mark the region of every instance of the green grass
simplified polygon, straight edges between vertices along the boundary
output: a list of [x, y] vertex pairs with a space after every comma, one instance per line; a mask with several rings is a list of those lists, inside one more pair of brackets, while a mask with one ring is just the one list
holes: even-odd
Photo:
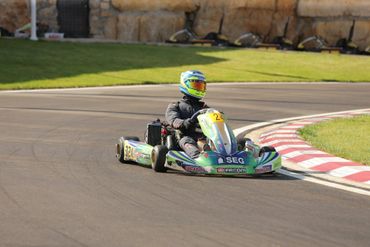
[[344, 118], [327, 121], [305, 127], [299, 131], [302, 137], [316, 148], [337, 156], [367, 165], [370, 165], [370, 116], [368, 115], [361, 116], [350, 118]]
[[133, 84], [166, 83], [177, 83], [180, 72], [191, 69], [198, 69], [205, 72], [210, 82], [240, 81], [330, 81], [361, 82], [370, 80], [370, 74], [368, 70], [370, 66], [370, 57], [296, 52], [287, 52], [243, 49], [198, 47], [178, 47], [147, 45], [99, 44], [64, 43], [56, 42], [33, 42], [25, 40], [9, 40], [0, 38], [0, 89], [49, 88]]

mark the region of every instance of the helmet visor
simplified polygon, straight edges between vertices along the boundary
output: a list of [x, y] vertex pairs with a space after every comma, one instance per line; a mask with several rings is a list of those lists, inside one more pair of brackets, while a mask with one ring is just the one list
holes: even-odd
[[188, 84], [190, 88], [194, 89], [201, 92], [205, 92], [206, 90], [206, 82], [201, 80], [189, 80]]

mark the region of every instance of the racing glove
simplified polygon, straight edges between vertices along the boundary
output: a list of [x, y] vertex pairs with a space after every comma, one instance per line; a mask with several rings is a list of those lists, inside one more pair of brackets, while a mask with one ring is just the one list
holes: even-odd
[[194, 121], [190, 118], [186, 119], [185, 119], [182, 124], [183, 128], [187, 130], [191, 128], [195, 125], [195, 121]]

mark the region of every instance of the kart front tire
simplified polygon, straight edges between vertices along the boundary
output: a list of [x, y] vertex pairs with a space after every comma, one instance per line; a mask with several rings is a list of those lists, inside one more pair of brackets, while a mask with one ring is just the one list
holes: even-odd
[[241, 138], [237, 140], [238, 150], [240, 151], [245, 150], [246, 147], [245, 146], [246, 141], [253, 141], [249, 138], [248, 138], [242, 137], [244, 138]]
[[152, 163], [152, 169], [156, 172], [166, 172], [167, 170], [166, 166], [165, 168], [166, 156], [168, 152], [168, 148], [165, 146], [161, 145], [157, 145], [155, 146], [154, 146], [151, 157]]
[[140, 139], [138, 137], [134, 136], [129, 136], [125, 137], [121, 137], [116, 145], [116, 157], [121, 163], [125, 163], [124, 154], [124, 142], [125, 140], [129, 140], [140, 141]]
[[261, 148], [260, 151], [259, 155], [260, 157], [263, 153], [270, 152], [276, 152], [276, 149], [274, 147], [270, 146], [265, 146]]

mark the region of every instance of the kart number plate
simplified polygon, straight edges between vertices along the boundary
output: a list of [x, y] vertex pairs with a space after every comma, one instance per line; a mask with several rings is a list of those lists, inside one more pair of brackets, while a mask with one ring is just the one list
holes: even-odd
[[209, 116], [211, 118], [212, 122], [224, 122], [224, 121], [223, 117], [221, 113], [210, 113]]
[[132, 147], [128, 144], [127, 145], [126, 143], [124, 152], [125, 160], [134, 160], [135, 156], [134, 158], [134, 148]]

